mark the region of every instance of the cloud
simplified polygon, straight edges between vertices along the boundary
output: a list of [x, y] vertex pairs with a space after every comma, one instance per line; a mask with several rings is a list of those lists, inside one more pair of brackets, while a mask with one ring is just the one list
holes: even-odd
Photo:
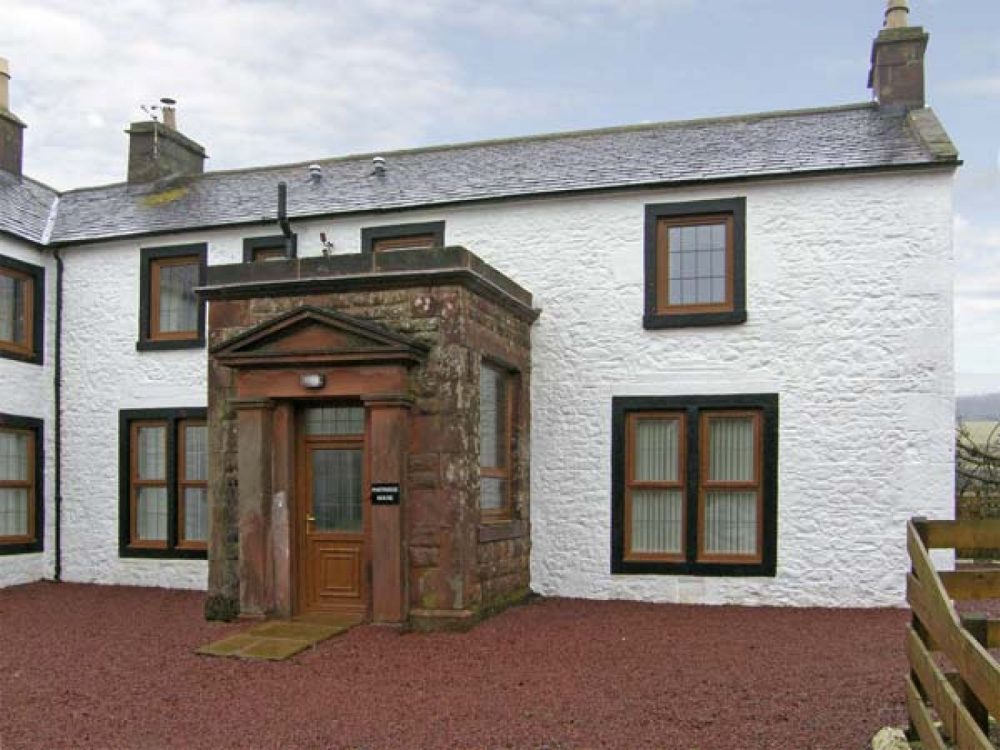
[[954, 224], [956, 267], [955, 295], [956, 367], [960, 372], [990, 372], [1000, 374], [1000, 224], [994, 219], [971, 219], [956, 213]]
[[1000, 96], [1000, 76], [990, 77], [974, 78], [950, 82], [944, 85], [945, 90], [964, 95], [995, 96]]
[[139, 108], [166, 95], [177, 99], [180, 130], [207, 146], [211, 169], [305, 160], [350, 152], [420, 145], [434, 141], [442, 123], [454, 123], [451, 132], [492, 135], [517, 129], [517, 124], [572, 107], [573, 97], [555, 97], [529, 83], [507, 88], [472, 78], [448, 42], [458, 33], [516, 39], [569, 36], [580, 27], [624, 22], [691, 7], [694, 0], [427, 0], [417, 3], [400, 0], [150, 0], [21, 1], [4, 10], [4, 49], [12, 67], [12, 109], [28, 123], [26, 172], [61, 188], [122, 180], [128, 146], [122, 131], [129, 121], [145, 118]]

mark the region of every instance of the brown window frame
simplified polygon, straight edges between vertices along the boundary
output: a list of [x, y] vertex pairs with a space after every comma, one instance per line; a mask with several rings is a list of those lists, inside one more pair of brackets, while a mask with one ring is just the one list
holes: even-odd
[[25, 322], [24, 342], [0, 339], [0, 357], [18, 360], [41, 365], [43, 361], [44, 292], [44, 268], [5, 256], [0, 256], [0, 274], [24, 282], [26, 287], [21, 311]]
[[200, 259], [195, 255], [166, 258], [159, 258], [152, 260], [150, 267], [150, 318], [149, 339], [153, 341], [184, 340], [196, 338], [198, 334], [198, 325], [196, 320], [194, 328], [176, 331], [163, 331], [160, 327], [160, 304], [162, 292], [161, 274], [164, 268], [193, 266], [197, 268]]
[[[362, 252], [370, 254], [405, 249], [425, 249], [445, 247], [445, 222], [441, 221], [369, 227], [361, 228], [361, 244]], [[428, 243], [426, 248], [411, 248], [415, 239], [424, 239]]]
[[28, 480], [0, 480], [0, 487], [24, 488], [28, 490], [28, 533], [21, 535], [10, 535], [0, 536], [0, 555], [5, 555], [38, 552], [43, 550], [44, 525], [43, 470], [43, 421], [39, 419], [0, 413], [0, 431], [27, 434], [30, 438], [28, 453], [28, 462], [30, 474]]
[[163, 267], [170, 266], [196, 264], [198, 269], [198, 286], [204, 285], [207, 265], [207, 247], [204, 243], [163, 247], [142, 248], [140, 260], [140, 286], [139, 339], [136, 346], [138, 350], [163, 350], [204, 347], [205, 341], [205, 300], [197, 299], [196, 327], [188, 331], [166, 332], [159, 330], [160, 271]]
[[[729, 199], [646, 205], [645, 210], [645, 303], [643, 326], [648, 329], [733, 324], [746, 322], [746, 253], [745, 220], [746, 202], [744, 198]], [[668, 231], [671, 227], [704, 225], [724, 223], [726, 227], [726, 297], [723, 303], [671, 304], [668, 297], [670, 270]]]
[[164, 475], [162, 479], [139, 479], [138, 474], [138, 463], [137, 456], [138, 436], [140, 429], [162, 427], [164, 432], [164, 449], [169, 455], [169, 431], [170, 425], [167, 420], [136, 420], [130, 423], [130, 451], [129, 474], [130, 500], [130, 537], [129, 546], [134, 549], [166, 549], [168, 545], [168, 539], [161, 540], [139, 540], [137, 529], [137, 509], [140, 490], [146, 488], [157, 488], [161, 487], [166, 491], [168, 511], [168, 526], [169, 524], [169, 478], [167, 469], [168, 461], [168, 456], [164, 455]]
[[[626, 458], [625, 503], [624, 507], [625, 559], [632, 561], [681, 561], [685, 559], [686, 551], [686, 541], [684, 531], [687, 526], [687, 505], [684, 501], [686, 482], [686, 457], [687, 453], [686, 438], [686, 414], [682, 411], [665, 411], [639, 411], [631, 412], [627, 415], [626, 434]], [[680, 490], [682, 495], [681, 510], [681, 550], [677, 553], [638, 553], [632, 551], [632, 493], [633, 489], [673, 489]], [[638, 481], [634, 479], [635, 447], [635, 428], [638, 421], [645, 419], [655, 419], [667, 421], [675, 421], [679, 423], [679, 478], [676, 482], [654, 481]]]
[[[700, 443], [700, 467], [698, 489], [698, 546], [696, 558], [699, 562], [734, 563], [760, 563], [763, 555], [764, 511], [762, 482], [763, 468], [763, 413], [760, 409], [744, 410], [716, 410], [702, 411], [700, 415], [699, 435]], [[756, 491], [757, 500], [757, 520], [756, 553], [751, 555], [708, 553], [704, 550], [705, 540], [705, 510], [707, 493], [714, 490]], [[710, 449], [709, 444], [709, 423], [713, 418], [752, 418], [754, 426], [754, 480], [741, 482], [709, 480]]]
[[273, 260], [286, 259], [286, 254], [284, 248], [276, 247], [264, 247], [253, 250], [252, 262], [259, 262]]
[[409, 249], [429, 249], [435, 246], [435, 240], [433, 235], [425, 234], [379, 239], [373, 242], [373, 252], [375, 253]]
[[[690, 217], [660, 218], [657, 223], [657, 314], [668, 314], [732, 312], [734, 280], [732, 271], [733, 265], [733, 216], [728, 214], [710, 214]], [[726, 227], [726, 266], [725, 299], [720, 303], [673, 304], [669, 302], [668, 295], [671, 273], [669, 245], [669, 229], [676, 227], [715, 225], [721, 223]]]
[[482, 458], [480, 454], [480, 477], [499, 479], [503, 480], [504, 490], [501, 507], [486, 509], [482, 507], [482, 488], [480, 488], [479, 505], [480, 515], [483, 522], [508, 520], [512, 517], [514, 492], [513, 483], [515, 408], [515, 401], [517, 392], [516, 373], [508, 368], [489, 360], [482, 360], [480, 364], [480, 378], [483, 369], [488, 369], [500, 375], [503, 383], [504, 405], [503, 423], [504, 427], [504, 448], [502, 454], [504, 465], [500, 467], [482, 466]]
[[[779, 396], [773, 393], [699, 396], [617, 396], [612, 398], [611, 574], [655, 574], [721, 576], [775, 576], [777, 561]], [[683, 503], [682, 554], [631, 553], [631, 489], [638, 483], [632, 482], [634, 427], [638, 419], [651, 417], [676, 418], [683, 413], [681, 450]], [[753, 555], [707, 554], [704, 548], [706, 492], [719, 489], [757, 489], [757, 544]], [[708, 428], [710, 419], [751, 415], [755, 420], [755, 470], [753, 482], [708, 481]]]
[[[165, 409], [138, 409], [122, 410], [119, 414], [119, 476], [120, 480], [119, 503], [119, 556], [123, 558], [144, 557], [194, 559], [206, 559], [208, 543], [185, 541], [183, 537], [183, 487], [204, 485], [207, 489], [207, 481], [183, 480], [183, 425], [207, 423], [207, 414], [205, 408], [169, 408]], [[139, 540], [136, 534], [138, 486], [165, 486], [167, 491], [167, 540]], [[137, 480], [138, 464], [136, 458], [138, 428], [145, 426], [166, 426], [165, 452], [165, 478], [161, 480]]]
[[202, 488], [207, 492], [208, 486], [207, 477], [203, 480], [192, 480], [186, 479], [187, 468], [186, 435], [186, 428], [202, 426], [207, 427], [206, 419], [188, 418], [177, 420], [177, 460], [178, 464], [177, 475], [177, 514], [178, 518], [177, 533], [178, 538], [177, 547], [188, 549], [207, 550], [207, 541], [190, 540], [185, 537], [186, 519], [185, 520], [186, 505], [184, 501], [185, 490], [189, 488]]

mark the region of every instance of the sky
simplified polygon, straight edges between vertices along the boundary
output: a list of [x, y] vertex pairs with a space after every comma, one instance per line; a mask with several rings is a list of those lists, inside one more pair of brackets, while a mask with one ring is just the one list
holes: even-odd
[[[177, 99], [179, 129], [208, 148], [209, 170], [303, 161], [352, 153], [614, 125], [831, 105], [870, 100], [866, 86], [872, 40], [882, 23], [885, 0], [391, 0], [0, 0], [0, 55], [11, 61], [11, 109], [27, 123], [24, 172], [59, 189], [121, 181], [126, 168], [126, 124], [146, 118], [140, 107], [168, 96]], [[1000, 391], [1000, 2], [996, 0], [911, 0], [911, 25], [922, 25], [930, 34], [927, 62], [927, 96], [965, 160], [955, 182], [956, 364], [958, 393]]]

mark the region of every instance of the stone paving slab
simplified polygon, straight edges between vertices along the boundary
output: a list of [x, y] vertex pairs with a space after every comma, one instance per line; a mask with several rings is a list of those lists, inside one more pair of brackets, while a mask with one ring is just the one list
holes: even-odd
[[258, 624], [243, 632], [232, 635], [199, 648], [196, 653], [203, 655], [251, 659], [280, 660], [286, 659], [324, 640], [344, 632], [355, 625], [357, 621], [333, 618], [326, 620], [274, 620]]

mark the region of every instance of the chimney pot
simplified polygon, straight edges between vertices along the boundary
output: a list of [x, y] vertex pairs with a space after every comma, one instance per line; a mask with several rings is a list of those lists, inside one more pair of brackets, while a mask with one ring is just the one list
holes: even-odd
[[908, 15], [909, 13], [908, 0], [888, 0], [884, 24], [884, 28], [903, 28], [908, 26]]
[[8, 61], [4, 58], [0, 58], [0, 110], [9, 110], [9, 84], [10, 78]]
[[176, 109], [176, 102], [174, 99], [165, 97], [160, 100], [162, 108], [163, 120], [163, 124], [167, 127], [173, 130], [177, 130]]

